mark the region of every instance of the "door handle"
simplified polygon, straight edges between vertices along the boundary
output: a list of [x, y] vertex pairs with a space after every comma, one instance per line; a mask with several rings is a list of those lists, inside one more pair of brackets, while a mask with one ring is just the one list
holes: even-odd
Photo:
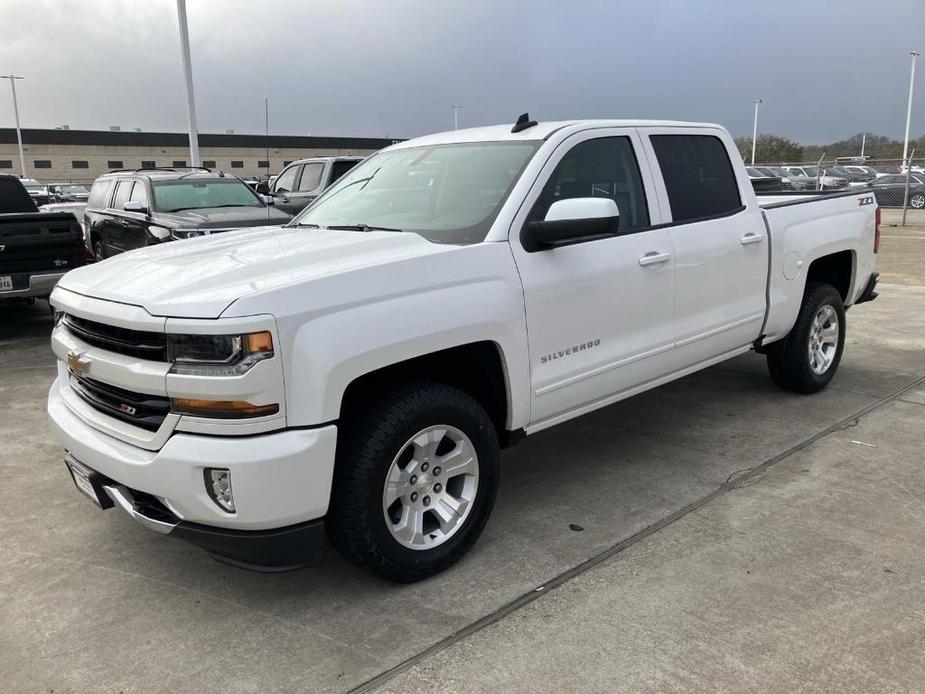
[[660, 264], [666, 262], [671, 258], [670, 253], [666, 252], [654, 252], [649, 252], [639, 258], [639, 266], [646, 266]]
[[749, 233], [739, 239], [742, 245], [748, 245], [752, 244], [759, 243], [764, 240], [763, 234]]

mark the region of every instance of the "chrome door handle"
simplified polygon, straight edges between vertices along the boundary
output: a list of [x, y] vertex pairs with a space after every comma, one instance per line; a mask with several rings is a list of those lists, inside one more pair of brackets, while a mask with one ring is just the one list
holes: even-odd
[[761, 234], [749, 233], [739, 239], [742, 245], [748, 245], [752, 244], [759, 243], [764, 240], [764, 236]]
[[639, 258], [639, 266], [646, 266], [660, 264], [666, 262], [671, 258], [670, 253], [666, 252], [658, 253], [660, 252], [649, 252]]

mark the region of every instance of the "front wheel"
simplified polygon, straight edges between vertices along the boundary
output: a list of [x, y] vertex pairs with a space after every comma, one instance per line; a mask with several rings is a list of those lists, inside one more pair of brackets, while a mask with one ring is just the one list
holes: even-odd
[[827, 284], [809, 283], [795, 324], [784, 340], [770, 345], [767, 352], [767, 363], [772, 380], [781, 388], [802, 393], [815, 393], [825, 388], [832, 379], [839, 365], [845, 342], [845, 312], [841, 296], [835, 288]]
[[376, 403], [346, 416], [340, 434], [327, 528], [332, 541], [346, 558], [369, 572], [393, 581], [410, 582], [421, 580], [451, 566], [467, 552], [481, 534], [493, 506], [499, 479], [499, 447], [496, 433], [488, 415], [476, 401], [459, 390], [439, 384], [421, 382], [395, 388]]
[[910, 196], [909, 203], [912, 208], [919, 209], [925, 208], [925, 193], [916, 193]]

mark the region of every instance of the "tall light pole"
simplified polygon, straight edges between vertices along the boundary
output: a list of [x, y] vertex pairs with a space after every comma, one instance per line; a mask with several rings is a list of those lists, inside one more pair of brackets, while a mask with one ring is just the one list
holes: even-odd
[[454, 104], [450, 106], [452, 107], [454, 114], [454, 130], [458, 130], [458, 111], [462, 108], [458, 104]]
[[912, 61], [909, 88], [906, 122], [903, 155], [903, 167], [908, 170], [910, 163], [907, 158], [913, 98], [915, 70], [917, 57], [920, 56], [918, 52], [914, 50], [909, 53], [912, 57]]
[[11, 88], [18, 145], [19, 156], [21, 167], [21, 177], [26, 178], [26, 170], [24, 156], [24, 152], [21, 133], [17, 97], [15, 87], [15, 80], [21, 80], [25, 77], [11, 75], [0, 75], [0, 78], [9, 79]]
[[760, 98], [754, 101], [755, 108], [754, 111], [753, 138], [751, 156], [751, 165], [754, 166], [755, 162], [757, 135], [758, 112], [759, 105], [764, 101]]
[[270, 152], [269, 129], [269, 124], [268, 97], [265, 97], [265, 134], [266, 156], [267, 165], [266, 170], [268, 180], [270, 176]]
[[185, 0], [177, 0], [181, 51], [181, 55], [184, 70], [188, 104], [189, 132], [191, 166], [196, 167], [201, 165], [198, 142], [192, 75]]

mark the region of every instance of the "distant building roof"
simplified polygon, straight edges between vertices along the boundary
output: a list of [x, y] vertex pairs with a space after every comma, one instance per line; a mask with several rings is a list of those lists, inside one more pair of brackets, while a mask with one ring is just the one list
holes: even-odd
[[[64, 129], [22, 129], [23, 144], [106, 146], [171, 147], [185, 147], [189, 145], [188, 133], [165, 132], [105, 131]], [[320, 149], [380, 149], [399, 141], [388, 138], [329, 137], [283, 135], [237, 134], [217, 134], [199, 133], [200, 147], [252, 148], [269, 146], [275, 148]], [[0, 144], [16, 144], [15, 128], [0, 128]]]

